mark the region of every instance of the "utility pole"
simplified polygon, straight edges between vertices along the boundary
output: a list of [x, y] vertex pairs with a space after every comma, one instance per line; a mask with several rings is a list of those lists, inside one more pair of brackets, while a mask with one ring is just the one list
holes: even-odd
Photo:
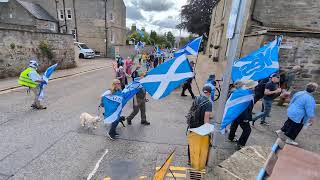
[[107, 57], [108, 47], [108, 34], [107, 19], [107, 0], [105, 0], [105, 38], [106, 44], [105, 49], [106, 47], [105, 52], [106, 52], [105, 56]]
[[75, 0], [73, 0], [73, 4], [74, 16], [75, 32], [76, 41], [79, 42], [78, 37], [78, 32], [77, 19], [77, 15], [76, 11]]
[[[215, 119], [217, 122], [221, 122], [223, 117], [225, 105], [227, 98], [231, 76], [232, 69], [233, 63], [236, 58], [238, 49], [239, 49], [245, 32], [247, 21], [248, 16], [252, 0], [233, 0], [232, 8], [236, 8], [235, 9], [231, 9], [229, 20], [228, 29], [229, 34], [227, 35], [229, 40], [229, 44], [227, 56], [227, 63], [225, 71], [223, 77], [223, 82], [222, 86], [221, 95], [219, 99], [218, 108], [215, 115]], [[236, 15], [236, 19], [232, 24], [231, 20], [233, 18], [234, 20], [235, 16], [233, 15]]]

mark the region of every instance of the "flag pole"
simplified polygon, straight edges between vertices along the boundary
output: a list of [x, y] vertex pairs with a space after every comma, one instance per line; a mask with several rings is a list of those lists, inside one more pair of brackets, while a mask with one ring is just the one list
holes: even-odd
[[196, 63], [195, 61], [195, 66], [193, 68], [195, 74], [194, 79], [196, 84], [197, 90], [198, 88], [199, 96], [201, 92], [200, 93], [200, 89], [197, 82], [196, 77], [196, 67], [198, 59], [198, 55], [197, 53]]

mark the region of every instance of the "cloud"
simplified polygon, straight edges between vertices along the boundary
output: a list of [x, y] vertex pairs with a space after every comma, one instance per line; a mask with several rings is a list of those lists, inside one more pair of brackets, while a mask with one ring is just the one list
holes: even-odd
[[166, 11], [174, 7], [175, 3], [173, 1], [167, 0], [155, 0], [157, 1], [151, 0], [135, 0], [131, 2], [135, 7], [139, 9], [139, 8], [145, 11], [154, 11], [159, 12]]
[[168, 18], [160, 20], [158, 20], [151, 22], [153, 25], [159, 26], [165, 28], [176, 29], [177, 24], [178, 26], [178, 21], [171, 16], [171, 17], [169, 16]]
[[132, 6], [127, 6], [129, 7], [126, 7], [127, 18], [129, 18], [135, 20], [145, 20], [145, 17], [141, 14], [140, 10], [139, 10], [136, 8]]

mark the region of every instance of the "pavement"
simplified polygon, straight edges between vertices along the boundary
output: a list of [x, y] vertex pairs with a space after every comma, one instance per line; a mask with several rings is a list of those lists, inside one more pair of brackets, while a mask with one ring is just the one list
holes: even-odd
[[[176, 90], [168, 97], [162, 100], [150, 100], [147, 104], [147, 119], [151, 122], [151, 126], [144, 126], [140, 124], [140, 114], [134, 119], [132, 125], [124, 127], [120, 124], [118, 128], [120, 139], [116, 141], [111, 141], [105, 137], [107, 127], [100, 123], [98, 129], [94, 130], [80, 127], [79, 117], [81, 113], [87, 112], [93, 115], [99, 114], [97, 107], [100, 100], [100, 96], [110, 85], [114, 76], [111, 60], [99, 59], [85, 61], [74, 69], [56, 71], [53, 77], [57, 80], [50, 81], [46, 89], [46, 95], [43, 104], [47, 106], [48, 110], [36, 111], [31, 109], [32, 95], [28, 96], [23, 88], [9, 88], [16, 85], [17, 78], [0, 80], [0, 86], [3, 90], [0, 94], [0, 179], [42, 179], [55, 180], [66, 179], [70, 180], [77, 179], [111, 179], [115, 180], [150, 179], [155, 171], [166, 159], [169, 154], [175, 149], [175, 156], [171, 165], [176, 177], [184, 178], [187, 165], [187, 154], [186, 125], [185, 116], [192, 102], [191, 96], [180, 98], [180, 89]], [[265, 127], [257, 123], [253, 129], [247, 145], [257, 145], [271, 148], [276, 138], [274, 131], [280, 128], [286, 118], [286, 108], [274, 105], [271, 115], [271, 126]], [[207, 172], [207, 179], [223, 179], [223, 177], [217, 177], [212, 169], [235, 152], [235, 145], [227, 141], [225, 136], [216, 132], [211, 158]], [[303, 130], [297, 140], [303, 148], [320, 154], [319, 134], [320, 122], [307, 130]], [[130, 101], [123, 111], [123, 115], [128, 116], [133, 107]], [[256, 108], [258, 111], [261, 104], [257, 104]], [[241, 130], [237, 130], [238, 137]], [[316, 114], [320, 115], [319, 109]]]

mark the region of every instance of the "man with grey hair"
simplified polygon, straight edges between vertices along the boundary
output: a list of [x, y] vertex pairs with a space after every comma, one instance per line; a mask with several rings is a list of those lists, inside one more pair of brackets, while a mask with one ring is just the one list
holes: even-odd
[[288, 119], [284, 124], [281, 130], [277, 130], [278, 137], [286, 141], [286, 143], [293, 145], [298, 145], [298, 144], [295, 140], [297, 136], [300, 132], [304, 125], [305, 127], [310, 126], [314, 124], [315, 122], [315, 116], [316, 102], [312, 94], [313, 93], [317, 90], [318, 86], [319, 85], [313, 82], [312, 83], [308, 83], [305, 90], [304, 91], [300, 91], [294, 94], [290, 102], [287, 112]]

